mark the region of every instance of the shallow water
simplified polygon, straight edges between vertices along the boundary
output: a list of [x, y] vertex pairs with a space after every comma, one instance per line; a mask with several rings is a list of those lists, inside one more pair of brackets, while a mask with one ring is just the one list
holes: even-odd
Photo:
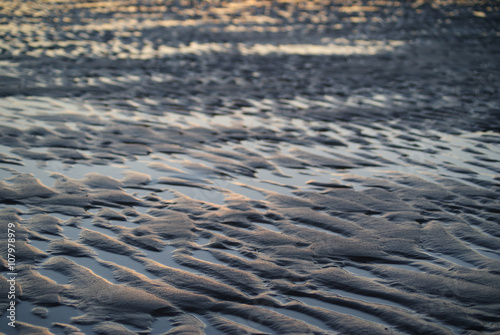
[[[64, 330], [60, 328], [53, 328], [51, 323], [65, 323], [69, 324], [71, 318], [83, 314], [82, 312], [75, 308], [63, 306], [53, 307], [49, 308], [49, 313], [43, 318], [35, 315], [30, 311], [37, 305], [24, 301], [18, 305], [18, 314], [16, 316], [20, 322], [24, 322], [43, 327], [50, 328], [54, 334], [64, 334]], [[86, 333], [92, 333], [92, 326], [79, 326], [80, 330]], [[17, 334], [17, 332], [8, 333], [8, 331], [7, 334]]]

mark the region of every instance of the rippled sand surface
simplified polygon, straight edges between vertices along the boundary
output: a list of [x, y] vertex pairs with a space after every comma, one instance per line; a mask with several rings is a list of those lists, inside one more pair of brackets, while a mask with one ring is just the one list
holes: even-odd
[[[39, 1], [0, 1], [0, 265], [5, 276], [0, 276], [0, 332], [11, 334], [491, 334], [500, 332], [500, 118], [499, 85], [500, 71], [500, 18], [498, 2], [292, 1]], [[8, 291], [7, 224], [16, 224], [16, 329], [7, 326]]]

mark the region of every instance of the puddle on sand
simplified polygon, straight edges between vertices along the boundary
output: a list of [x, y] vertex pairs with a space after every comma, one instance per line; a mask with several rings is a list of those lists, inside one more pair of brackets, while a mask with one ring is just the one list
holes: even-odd
[[[96, 275], [101, 277], [115, 284], [119, 283], [114, 279], [112, 274], [112, 270], [102, 265], [94, 259], [89, 257], [79, 257], [64, 255], [60, 256], [70, 260], [83, 267], [84, 267], [92, 272]], [[69, 284], [69, 276], [63, 274], [57, 271], [52, 270], [44, 268], [42, 263], [37, 270], [41, 274], [55, 281], [60, 284]]]
[[96, 173], [114, 178], [115, 179], [121, 179], [125, 170], [125, 165], [118, 164], [100, 165], [96, 167], [95, 165], [88, 165], [79, 163], [71, 164], [65, 164], [61, 162], [57, 161], [49, 161], [45, 170], [48, 170], [50, 173], [55, 172], [62, 174], [70, 178], [75, 179], [80, 179], [84, 178], [86, 174], [92, 173]]
[[156, 318], [152, 323], [150, 327], [152, 329], [151, 333], [148, 334], [152, 335], [159, 335], [164, 334], [171, 330], [172, 328], [172, 324], [169, 318], [167, 317], [159, 317], [161, 318]]
[[163, 265], [173, 268], [189, 272], [197, 275], [204, 276], [201, 272], [194, 269], [190, 267], [182, 265], [178, 263], [173, 259], [172, 254], [177, 248], [168, 244], [163, 250], [159, 252], [143, 249], [142, 251], [146, 254], [146, 258], [153, 260]]
[[[30, 207], [24, 205], [18, 204], [10, 204], [8, 205], [0, 204], [0, 210], [7, 209], [17, 209], [21, 211], [22, 212], [16, 215], [18, 215], [22, 217], [24, 214], [25, 216], [28, 210], [29, 212]], [[2, 179], [0, 176], [0, 180]]]
[[[23, 166], [19, 166], [17, 165], [12, 167], [17, 171], [7, 172], [4, 170], [0, 170], [5, 177], [3, 178], [9, 178], [18, 174], [21, 173], [33, 174], [43, 185], [50, 187], [54, 184], [54, 179], [49, 176], [53, 173], [45, 170], [38, 165], [42, 164], [38, 161], [31, 160], [26, 158], [22, 158]], [[6, 151], [1, 149], [8, 148], [6, 153], [11, 156], [18, 157], [18, 156], [12, 153], [8, 152], [11, 148], [5, 147], [0, 145], [0, 152], [4, 152]]]
[[64, 226], [63, 229], [63, 235], [67, 238], [71, 239], [72, 240], [78, 240], [79, 236], [81, 232], [81, 228], [79, 228], [71, 226]]
[[[217, 259], [211, 252], [204, 250], [197, 250], [192, 253], [192, 256], [198, 259], [208, 262], [212, 263], [226, 266], [227, 265], [223, 262]], [[219, 251], [223, 252], [228, 251], [225, 249]]]
[[210, 243], [210, 238], [203, 237], [199, 237], [196, 242], [199, 246], [203, 246], [209, 243]]
[[[143, 214], [148, 214], [148, 211], [152, 208], [148, 207], [138, 206], [134, 206], [134, 208], [138, 213]], [[172, 199], [168, 199], [164, 196], [165, 194], [165, 192], [159, 192], [162, 194], [161, 196], [163, 200], [171, 200], [175, 198], [175, 197], [172, 196]], [[137, 225], [132, 225], [129, 227], [133, 228], [137, 227]], [[133, 193], [131, 194], [135, 196]]]
[[484, 256], [494, 260], [496, 261], [500, 261], [500, 254], [494, 251], [483, 249], [478, 248], [474, 248], [474, 250]]
[[101, 233], [108, 236], [112, 238], [116, 238], [117, 235], [118, 234], [107, 228], [101, 227], [92, 223], [93, 219], [87, 218], [82, 220], [81, 224], [81, 228], [84, 228], [93, 231]]
[[28, 241], [29, 244], [45, 252], [47, 252], [49, 245], [51, 241], [48, 241], [36, 240], [33, 239]]
[[[113, 226], [123, 227], [128, 228], [136, 228], [140, 225], [136, 223], [131, 221], [116, 220], [112, 219], [107, 219], [109, 224]], [[134, 209], [138, 210], [138, 207], [134, 207]], [[147, 210], [149, 210], [149, 208], [147, 208], [146, 213], [143, 214], [147, 214]]]
[[[272, 224], [268, 223], [256, 222], [250, 222], [253, 224], [265, 229], [269, 230], [280, 233], [280, 229]], [[295, 225], [295, 222], [294, 223]]]
[[[52, 327], [52, 323], [62, 323], [71, 324], [70, 321], [71, 317], [79, 316], [84, 314], [83, 312], [73, 307], [65, 306], [45, 307], [49, 310], [46, 318], [39, 317], [31, 312], [33, 308], [38, 306], [27, 301], [21, 301], [16, 306], [16, 321], [28, 323], [34, 325], [48, 328], [54, 335], [62, 335], [66, 334], [62, 328]], [[92, 325], [74, 325], [86, 334], [95, 334]], [[16, 335], [20, 333], [12, 327], [7, 327], [13, 329], [5, 329], [5, 335]]]
[[196, 315], [192, 315], [194, 316], [201, 322], [205, 325], [204, 331], [205, 335], [219, 335], [221, 334], [220, 330], [216, 329], [208, 320], [207, 318], [201, 315], [197, 314]]
[[111, 283], [118, 284], [118, 281], [115, 280], [112, 274], [112, 270], [104, 266], [99, 263], [94, 259], [87, 257], [80, 257], [66, 256], [62, 256], [67, 258], [91, 271], [95, 274], [111, 282]]
[[406, 270], [418, 272], [426, 272], [415, 266], [407, 264], [389, 264], [386, 266], [394, 267]]
[[284, 305], [290, 302], [292, 300], [289, 298], [279, 294], [273, 294], [275, 293], [271, 294], [271, 297], [278, 301], [283, 305]]
[[344, 266], [343, 269], [357, 276], [362, 276], [368, 278], [379, 278], [367, 270], [365, 270], [361, 269], [356, 267], [350, 266]]
[[57, 284], [62, 285], [70, 284], [69, 283], [69, 277], [59, 272], [52, 270], [44, 268], [42, 266], [37, 269], [37, 270], [41, 275], [50, 279], [54, 280]]
[[102, 250], [95, 248], [91, 248], [98, 253], [97, 257], [102, 260], [110, 262], [123, 267], [128, 268], [144, 275], [151, 279], [157, 279], [152, 276], [152, 274], [146, 271], [143, 264], [133, 259], [128, 256], [118, 254]]
[[486, 248], [487, 247], [479, 246], [478, 245], [468, 242], [468, 247], [483, 256], [496, 261], [500, 261], [500, 254], [494, 250]]
[[[137, 198], [139, 198], [141, 199], [151, 194], [154, 191], [147, 189], [140, 189], [132, 187], [124, 187], [124, 190], [129, 194]], [[139, 211], [141, 210], [137, 209], [142, 206], [133, 206]], [[141, 208], [146, 208], [146, 210], [148, 209], [147, 207], [143, 207]]]
[[54, 213], [50, 213], [49, 215], [53, 217], [55, 217], [59, 219], [63, 222], [64, 222], [73, 217], [74, 216], [64, 215], [66, 214]]

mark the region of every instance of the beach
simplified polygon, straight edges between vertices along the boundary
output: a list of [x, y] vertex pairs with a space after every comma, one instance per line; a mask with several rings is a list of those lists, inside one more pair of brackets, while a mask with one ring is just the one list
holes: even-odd
[[500, 99], [500, 3], [496, 1], [397, 2], [393, 1], [139, 1], [0, 1], [0, 265], [4, 276], [0, 276], [0, 333], [13, 334], [493, 334], [500, 332]]

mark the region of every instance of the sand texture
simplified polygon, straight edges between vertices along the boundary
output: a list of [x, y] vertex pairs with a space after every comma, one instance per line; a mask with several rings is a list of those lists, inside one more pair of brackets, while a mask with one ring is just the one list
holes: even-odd
[[[500, 330], [500, 6], [498, 1], [275, 1], [139, 1], [139, 0], [0, 1], [0, 268], [0, 334], [212, 334], [498, 334]], [[9, 301], [8, 227], [15, 229], [16, 328], [8, 326]]]

